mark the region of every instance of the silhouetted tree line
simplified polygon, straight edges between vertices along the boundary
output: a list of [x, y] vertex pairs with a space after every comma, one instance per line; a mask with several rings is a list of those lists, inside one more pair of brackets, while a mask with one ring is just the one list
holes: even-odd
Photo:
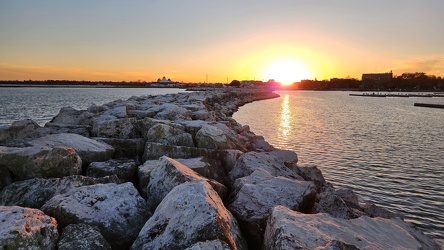
[[386, 88], [393, 89], [418, 90], [444, 90], [444, 79], [439, 76], [430, 75], [430, 76], [423, 72], [416, 72], [414, 73], [404, 73], [401, 75], [393, 78], [391, 82], [387, 84]]
[[297, 89], [318, 90], [352, 89], [375, 90], [387, 90], [410, 91], [444, 91], [444, 78], [439, 76], [429, 75], [423, 72], [417, 72], [413, 73], [403, 73], [402, 75], [393, 77], [390, 81], [384, 82], [378, 82], [376, 81], [371, 84], [363, 84], [363, 81], [353, 78], [339, 79], [341, 78], [333, 78], [329, 80], [324, 80], [320, 81], [316, 80], [303, 80], [285, 88]]

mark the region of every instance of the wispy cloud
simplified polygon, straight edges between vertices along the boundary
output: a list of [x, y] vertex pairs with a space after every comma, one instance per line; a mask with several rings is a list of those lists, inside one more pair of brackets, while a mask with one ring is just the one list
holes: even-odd
[[426, 57], [416, 58], [398, 61], [393, 69], [394, 73], [399, 75], [406, 72], [423, 72], [429, 75], [444, 76], [444, 56], [435, 56], [431, 57]]

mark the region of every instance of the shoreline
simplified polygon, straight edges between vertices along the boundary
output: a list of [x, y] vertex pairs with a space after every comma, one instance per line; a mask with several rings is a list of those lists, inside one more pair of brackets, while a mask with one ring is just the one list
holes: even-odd
[[[308, 231], [320, 240], [319, 246], [336, 244], [377, 247], [379, 238], [367, 233], [366, 226], [375, 225], [381, 229], [392, 228], [397, 238], [390, 247], [416, 246], [431, 249], [439, 249], [435, 242], [403, 221], [400, 216], [370, 204], [359, 204], [353, 190], [337, 190], [323, 178], [321, 171], [315, 167], [298, 167], [296, 152], [274, 148], [259, 135], [255, 135], [247, 125], [241, 126], [231, 116], [240, 107], [250, 102], [279, 97], [267, 89], [225, 89], [213, 91], [193, 92], [145, 97], [133, 97], [125, 101], [116, 101], [100, 106], [92, 106], [86, 110], [64, 109], [42, 128], [29, 120], [17, 122], [0, 130], [0, 169], [5, 177], [0, 180], [0, 215], [11, 215], [9, 208], [24, 207], [22, 213], [42, 211], [44, 219], [50, 216], [58, 223], [46, 223], [54, 233], [47, 241], [54, 246], [62, 241], [56, 229], [64, 233], [70, 225], [95, 225], [105, 241], [113, 247], [132, 248], [168, 246], [182, 248], [207, 244], [227, 246], [231, 249], [243, 249], [260, 247], [277, 250], [277, 245], [295, 248], [294, 242], [289, 242], [278, 232], [291, 233], [302, 247], [310, 248], [314, 242], [304, 238]], [[121, 210], [108, 211], [106, 218], [90, 219], [79, 211], [72, 211], [62, 205], [70, 203], [71, 207], [86, 206], [86, 210], [103, 209], [99, 203], [108, 201], [112, 205], [124, 203], [135, 204], [138, 209], [131, 217], [139, 218], [134, 222], [120, 216]], [[124, 188], [133, 194], [118, 198], [106, 192], [100, 196], [94, 197], [105, 184], [113, 188]], [[205, 231], [218, 231], [214, 235], [197, 229], [204, 228], [206, 222], [189, 221], [192, 217], [201, 216], [204, 211], [213, 215], [205, 220], [218, 217]], [[284, 227], [283, 219], [297, 222], [306, 221], [308, 228]], [[344, 228], [349, 228], [361, 237], [361, 242], [342, 236]], [[114, 238], [117, 234], [112, 230], [117, 227], [126, 229], [117, 233], [125, 235], [127, 239], [119, 243]], [[314, 229], [316, 223], [338, 226], [323, 232]], [[190, 203], [212, 208], [209, 210], [188, 210]], [[71, 200], [81, 192], [94, 198], [80, 200]], [[189, 198], [190, 189], [203, 190], [198, 197]], [[169, 210], [166, 204], [174, 204], [186, 210]], [[41, 200], [41, 204], [31, 204], [30, 198]], [[137, 224], [135, 231], [127, 229], [132, 223]], [[120, 218], [107, 226], [110, 218]], [[158, 228], [167, 227], [148, 238]], [[195, 231], [195, 236], [179, 232]], [[66, 221], [67, 214], [74, 219]], [[0, 237], [0, 244], [7, 241]], [[168, 241], [172, 236], [177, 242]], [[42, 163], [41, 154], [47, 161]], [[50, 184], [60, 180], [64, 183]], [[170, 225], [164, 221], [177, 222]], [[215, 203], [206, 203], [209, 198]], [[377, 237], [390, 237], [390, 234]]]

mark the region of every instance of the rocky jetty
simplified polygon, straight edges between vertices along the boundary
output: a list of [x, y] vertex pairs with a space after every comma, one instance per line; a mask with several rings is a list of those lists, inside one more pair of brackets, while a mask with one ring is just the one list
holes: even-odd
[[101, 106], [94, 105], [83, 111], [67, 107], [43, 127], [30, 120], [18, 121], [9, 126], [0, 127], [0, 249], [260, 249], [440, 249], [443, 240], [432, 240], [397, 215], [375, 205], [361, 204], [352, 190], [337, 190], [325, 180], [317, 166], [299, 166], [296, 152], [277, 149], [230, 117], [240, 106], [254, 101], [279, 97], [267, 89], [223, 89], [218, 90], [151, 96], [132, 97], [127, 100], [117, 100]]

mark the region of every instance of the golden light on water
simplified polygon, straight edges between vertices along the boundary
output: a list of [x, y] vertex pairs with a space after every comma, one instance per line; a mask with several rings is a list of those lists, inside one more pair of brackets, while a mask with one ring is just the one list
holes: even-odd
[[281, 144], [285, 145], [288, 144], [289, 138], [291, 138], [292, 134], [291, 125], [291, 119], [292, 117], [291, 110], [289, 102], [289, 94], [284, 94], [282, 97], [281, 113], [280, 118], [280, 125], [278, 131], [278, 137], [281, 142]]

